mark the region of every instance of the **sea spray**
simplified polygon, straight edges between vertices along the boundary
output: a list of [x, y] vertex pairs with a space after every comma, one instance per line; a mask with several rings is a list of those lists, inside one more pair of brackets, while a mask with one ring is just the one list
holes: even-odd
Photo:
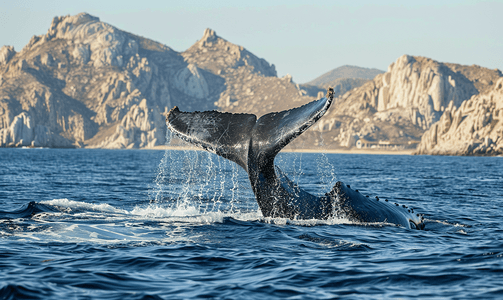
[[[246, 172], [234, 163], [212, 153], [200, 150], [187, 150], [187, 148], [173, 149], [174, 144], [178, 145], [178, 141], [173, 143], [174, 135], [168, 130], [166, 138], [168, 148], [160, 161], [151, 198], [153, 202], [176, 211], [196, 211], [202, 214], [213, 212], [232, 213], [243, 213], [259, 209], [249, 184]], [[311, 174], [305, 174], [304, 170], [303, 153], [287, 153], [277, 155], [276, 163], [296, 184], [310, 192], [320, 195], [330, 191], [336, 179], [334, 166], [325, 152], [316, 155], [315, 167], [317, 172]], [[325, 145], [322, 133], [320, 133], [321, 146]], [[305, 181], [305, 176], [311, 177], [311, 181]], [[313, 182], [312, 177], [317, 179]]]
[[257, 210], [258, 206], [252, 197], [245, 172], [234, 163], [209, 152], [196, 150], [190, 150], [180, 147], [179, 151], [174, 146], [172, 133], [168, 130], [166, 137], [168, 147], [160, 161], [154, 182], [154, 186], [149, 193], [151, 205], [166, 207], [173, 211], [186, 212], [205, 214], [212, 212], [238, 213], [244, 211]]
[[[162, 158], [158, 165], [157, 169], [157, 173], [154, 182], [154, 187], [149, 193], [150, 203], [156, 202], [160, 202], [168, 198], [168, 194], [173, 191], [169, 188], [169, 184], [170, 172], [171, 170], [170, 165], [173, 159], [173, 152], [167, 149], [166, 149]], [[173, 138], [173, 135], [171, 131], [167, 130], [166, 135], [166, 145], [170, 145]]]
[[237, 179], [238, 173], [237, 175], [238, 169], [237, 171], [238, 166], [236, 164], [232, 164], [232, 174], [231, 179], [232, 183], [231, 194], [230, 208], [230, 212], [234, 212], [235, 210], [235, 206], [234, 206], [238, 200], [239, 194], [239, 185]]
[[320, 130], [320, 142], [318, 145], [321, 150], [319, 155], [317, 156], [316, 163], [316, 171], [319, 175], [320, 181], [322, 188], [323, 193], [327, 193], [331, 190], [335, 183], [337, 179], [336, 177], [334, 165], [330, 162], [327, 156], [327, 152], [325, 146], [324, 148], [325, 142], [322, 130]]

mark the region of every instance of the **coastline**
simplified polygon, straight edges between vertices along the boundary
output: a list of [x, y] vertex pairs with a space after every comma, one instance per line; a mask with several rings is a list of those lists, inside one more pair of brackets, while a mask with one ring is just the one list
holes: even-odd
[[[280, 152], [303, 153], [317, 153], [340, 154], [359, 154], [382, 155], [414, 155], [414, 149], [406, 150], [389, 150], [353, 149], [290, 149], [286, 148]], [[188, 150], [205, 151], [204, 149], [198, 147], [186, 146], [168, 146], [165, 145], [161, 146], [156, 146], [152, 148], [127, 148], [111, 149], [107, 148], [87, 147], [77, 148], [69, 147], [65, 148], [51, 147], [33, 147], [29, 146], [17, 147], [0, 147], [0, 149], [95, 149], [118, 150], [179, 150], [186, 151]]]
[[[415, 149], [401, 150], [386, 150], [378, 149], [380, 150], [362, 149], [284, 149], [280, 152], [303, 153], [316, 153], [339, 154], [352, 154], [375, 155], [408, 155], [431, 156], [454, 156], [477, 157], [503, 157], [501, 154], [495, 155], [485, 155], [481, 154], [473, 155], [464, 155], [460, 154], [456, 155], [452, 154], [416, 154]], [[64, 148], [52, 147], [39, 147], [24, 146], [20, 147], [0, 147], [0, 149], [87, 149], [120, 150], [176, 150], [189, 151], [187, 150], [205, 151], [204, 149], [196, 147], [186, 146], [156, 146], [152, 148], [114, 148], [112, 149], [108, 148], [86, 147], [79, 148], [69, 147]]]
[[[287, 149], [282, 150], [281, 152], [304, 153], [318, 153], [341, 154], [360, 154], [383, 155], [412, 155], [416, 149], [400, 150], [386, 150], [378, 149], [380, 150], [362, 149]], [[206, 151], [200, 148], [188, 146], [156, 146], [153, 148], [143, 148], [143, 150], [195, 150]]]

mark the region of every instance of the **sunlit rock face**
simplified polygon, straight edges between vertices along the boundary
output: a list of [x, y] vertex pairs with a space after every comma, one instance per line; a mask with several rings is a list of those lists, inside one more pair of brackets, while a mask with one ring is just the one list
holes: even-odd
[[204, 77], [198, 69], [194, 64], [189, 64], [185, 69], [181, 69], [175, 76], [175, 86], [181, 91], [188, 95], [190, 95], [199, 99], [203, 99], [209, 96], [209, 91], [208, 84]]
[[[201, 39], [181, 54], [189, 65], [187, 69], [178, 74], [177, 82], [186, 82], [187, 93], [192, 93], [196, 96], [207, 94], [206, 90], [218, 88], [221, 94], [215, 103], [218, 110], [237, 113], [253, 113], [259, 116], [268, 113], [293, 108], [316, 99], [309, 96], [295, 83], [290, 75], [278, 79], [275, 67], [263, 59], [259, 58], [243, 47], [232, 43], [219, 36], [212, 29], [206, 29]], [[205, 81], [200, 79], [203, 75], [209, 73], [219, 77], [211, 77], [205, 76]]]
[[186, 110], [213, 110], [223, 88], [210, 88], [207, 81], [218, 81], [213, 74], [200, 70], [197, 66], [186, 63], [180, 54], [161, 44], [120, 30], [84, 12], [74, 16], [54, 17], [47, 34], [35, 37], [17, 54], [12, 47], [4, 46], [0, 50], [0, 147], [17, 146], [132, 148], [153, 147], [164, 144], [166, 130], [163, 114], [177, 104]]
[[[409, 119], [411, 123], [425, 129], [438, 120], [444, 109], [449, 105], [458, 106], [465, 100], [478, 93], [472, 82], [461, 74], [453, 72], [449, 67], [428, 58], [403, 55], [390, 65], [387, 72], [377, 75], [372, 82], [362, 88], [347, 96], [348, 101], [357, 100], [361, 103], [367, 103], [370, 108], [377, 113], [388, 112], [399, 114], [404, 118]], [[404, 108], [407, 112], [403, 113]]]
[[14, 56], [16, 52], [15, 53], [14, 47], [10, 46], [4, 46], [0, 48], [0, 64], [4, 65], [8, 63], [13, 56]]
[[[55, 17], [46, 34], [33, 37], [21, 51], [17, 52], [10, 46], [0, 47], [0, 147], [36, 146], [46, 147], [150, 148], [166, 144], [166, 125], [163, 115], [176, 105], [183, 111], [216, 110], [237, 113], [252, 113], [259, 116], [300, 106], [323, 96], [325, 87], [313, 88], [296, 84], [290, 74], [278, 79], [275, 66], [244, 48], [219, 37], [212, 29], [205, 29], [202, 38], [184, 52], [179, 53], [162, 44], [118, 29], [89, 14], [82, 13], [74, 16]], [[420, 141], [422, 134], [438, 121], [444, 112], [452, 112], [473, 96], [491, 90], [501, 76], [501, 72], [480, 67], [441, 63], [427, 58], [404, 55], [391, 64], [387, 72], [378, 75], [373, 79], [341, 79], [334, 83], [340, 95], [326, 116], [289, 146], [295, 148], [352, 148], [360, 141], [414, 146]]]
[[218, 109], [225, 111], [241, 110], [259, 114], [293, 107], [309, 102], [315, 98], [303, 96], [290, 78], [277, 78], [275, 67], [242, 47], [231, 43], [217, 36], [213, 30], [206, 28], [202, 39], [185, 52], [179, 53], [162, 44], [118, 29], [89, 14], [83, 13], [73, 16], [54, 17], [46, 35], [34, 36], [22, 50], [16, 53], [12, 47], [4, 46], [0, 50], [0, 147], [19, 146], [129, 148], [147, 148], [165, 144], [166, 127], [163, 114], [176, 105], [185, 111]]
[[503, 154], [503, 77], [493, 85], [493, 88], [482, 94], [476, 95], [461, 104], [458, 108], [451, 106], [444, 112], [439, 121], [432, 126], [423, 136], [417, 150], [417, 154], [452, 155], [499, 155]]
[[453, 64], [445, 64], [428, 58], [403, 55], [390, 65], [387, 72], [378, 75], [371, 81], [340, 96], [329, 113], [316, 128], [324, 133], [326, 142], [331, 140], [343, 147], [354, 147], [359, 140], [378, 148], [385, 148], [392, 144], [394, 148], [414, 148], [420, 140], [423, 133], [439, 120], [446, 110], [459, 107], [465, 101], [494, 85], [501, 76], [500, 70], [491, 70], [477, 66], [465, 66]]

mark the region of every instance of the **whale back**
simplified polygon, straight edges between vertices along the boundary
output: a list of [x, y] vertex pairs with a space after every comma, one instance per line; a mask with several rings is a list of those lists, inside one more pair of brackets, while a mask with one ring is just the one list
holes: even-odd
[[351, 188], [340, 181], [338, 181], [334, 186], [331, 192], [325, 195], [333, 199], [339, 217], [347, 218], [353, 221], [367, 223], [380, 223], [382, 222], [400, 225], [406, 228], [420, 229], [424, 229], [424, 223], [418, 214], [414, 214], [413, 210], [403, 205], [396, 204], [383, 199], [380, 201], [378, 197], [372, 199]]

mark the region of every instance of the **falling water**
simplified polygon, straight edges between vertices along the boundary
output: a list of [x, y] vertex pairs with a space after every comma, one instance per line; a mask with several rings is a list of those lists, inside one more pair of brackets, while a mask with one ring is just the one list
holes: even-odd
[[[235, 163], [214, 154], [200, 150], [174, 150], [173, 134], [167, 129], [166, 139], [168, 148], [159, 164], [158, 171], [155, 181], [155, 187], [152, 193], [152, 201], [158, 204], [167, 205], [176, 210], [196, 209], [201, 214], [212, 212], [222, 212], [235, 213], [259, 209], [251, 190], [247, 174]], [[325, 152], [317, 156], [315, 180], [308, 182], [301, 182], [304, 176], [303, 153], [299, 152], [290, 153], [286, 152], [278, 155], [275, 162], [294, 182], [307, 191], [317, 195], [321, 195], [329, 191], [333, 185], [336, 178], [334, 165], [330, 162]], [[324, 139], [320, 132], [321, 146], [323, 147]]]
[[178, 151], [172, 142], [174, 138], [173, 134], [168, 130], [166, 136], [166, 149], [157, 169], [154, 188], [149, 192], [151, 204], [166, 206], [173, 210], [185, 211], [190, 210], [195, 210], [200, 214], [214, 212], [237, 213], [249, 210], [257, 210], [258, 206], [252, 200], [251, 205], [249, 200], [251, 191], [246, 173], [236, 164], [209, 152], [198, 150], [187, 150], [181, 147]]
[[323, 188], [323, 193], [329, 192], [332, 188], [336, 181], [336, 175], [334, 166], [329, 160], [327, 156], [327, 152], [325, 146], [325, 142], [322, 131], [320, 131], [320, 142], [319, 146], [322, 150], [317, 158], [316, 162], [317, 166], [316, 170], [319, 175], [320, 183]]

